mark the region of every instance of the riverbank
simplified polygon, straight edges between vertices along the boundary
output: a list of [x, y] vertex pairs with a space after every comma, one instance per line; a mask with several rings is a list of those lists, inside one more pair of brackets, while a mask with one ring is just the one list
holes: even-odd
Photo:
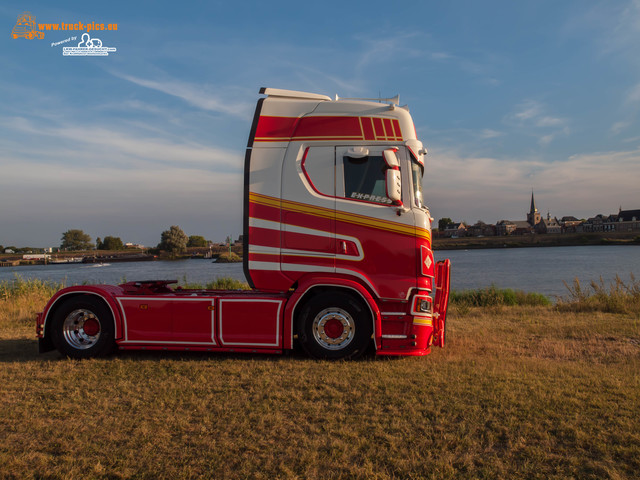
[[3, 401], [0, 405], [0, 472], [11, 478], [215, 478], [348, 478], [369, 479], [418, 478], [633, 478], [640, 468], [640, 379], [640, 336], [637, 313], [582, 312], [545, 306], [490, 307], [454, 306], [449, 315], [446, 349], [435, 349], [428, 357], [387, 359], [371, 357], [355, 362], [319, 362], [295, 353], [286, 357], [135, 352], [89, 361], [69, 361], [55, 352], [39, 355], [32, 320], [45, 303], [49, 292], [26, 292], [6, 301], [0, 299], [0, 381], [3, 386]]
[[[22, 258], [22, 255], [10, 254], [0, 254], [0, 267], [13, 267], [39, 265], [52, 265], [81, 263], [100, 264], [162, 260], [200, 259], [214, 261], [221, 263], [237, 263], [242, 262], [242, 245], [233, 245], [230, 254], [227, 247], [218, 247], [214, 249], [202, 248], [189, 248], [185, 254], [177, 255], [172, 255], [166, 252], [143, 253], [126, 251], [94, 251], [96, 250], [52, 254], [48, 260]], [[433, 250], [458, 250], [572, 246], [640, 245], [640, 236], [634, 233], [593, 233], [550, 235], [551, 234], [540, 235], [485, 237], [441, 238], [434, 234], [433, 243]]]
[[488, 237], [439, 238], [434, 235], [433, 242], [433, 250], [487, 249], [498, 248], [519, 248], [542, 247], [575, 246], [620, 245], [640, 245], [640, 236], [636, 232], [624, 233], [612, 232], [606, 233], [601, 232], [597, 233], [546, 234], [498, 236]]
[[101, 251], [91, 250], [40, 255], [36, 259], [33, 254], [26, 257], [18, 254], [0, 254], [0, 267], [11, 267], [40, 265], [81, 264], [106, 264], [126, 262], [140, 262], [145, 261], [199, 259], [227, 263], [242, 262], [242, 246], [233, 246], [230, 253], [228, 247], [217, 247], [213, 249], [205, 248], [188, 248], [185, 253], [176, 255], [163, 251], [152, 250], [148, 253], [140, 252], [133, 252], [125, 250]]

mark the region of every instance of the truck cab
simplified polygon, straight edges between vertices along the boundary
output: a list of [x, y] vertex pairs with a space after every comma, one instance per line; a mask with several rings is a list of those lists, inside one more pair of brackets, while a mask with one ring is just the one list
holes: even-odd
[[[431, 246], [431, 218], [423, 199], [422, 188], [426, 150], [416, 136], [416, 131], [408, 109], [392, 102], [383, 103], [357, 99], [334, 99], [320, 95], [272, 89], [262, 89], [267, 98], [258, 102], [245, 162], [245, 274], [252, 287], [260, 290], [285, 292], [302, 282], [317, 283], [316, 279], [330, 277], [354, 282], [373, 296], [380, 310], [381, 329], [393, 332], [379, 337], [381, 350], [409, 352], [410, 337], [420, 338], [410, 326], [415, 323], [407, 306], [413, 302], [430, 310], [436, 269]], [[416, 321], [427, 326], [432, 321], [425, 318]]]

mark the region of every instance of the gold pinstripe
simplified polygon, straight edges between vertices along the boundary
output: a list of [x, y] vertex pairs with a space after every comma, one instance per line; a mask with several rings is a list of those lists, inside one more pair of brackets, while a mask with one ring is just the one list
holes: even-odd
[[371, 217], [352, 213], [342, 212], [331, 209], [278, 198], [250, 192], [249, 197], [250, 202], [267, 206], [284, 209], [323, 218], [332, 218], [347, 223], [375, 228], [411, 236], [417, 235], [419, 237], [431, 241], [430, 233], [428, 230], [409, 225], [378, 219]]

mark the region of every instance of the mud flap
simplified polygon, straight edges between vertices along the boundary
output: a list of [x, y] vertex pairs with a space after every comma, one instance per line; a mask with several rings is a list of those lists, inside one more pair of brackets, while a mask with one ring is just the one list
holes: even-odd
[[434, 303], [434, 339], [433, 344], [442, 348], [445, 346], [446, 318], [449, 297], [450, 283], [450, 260], [447, 259], [436, 263], [436, 289]]

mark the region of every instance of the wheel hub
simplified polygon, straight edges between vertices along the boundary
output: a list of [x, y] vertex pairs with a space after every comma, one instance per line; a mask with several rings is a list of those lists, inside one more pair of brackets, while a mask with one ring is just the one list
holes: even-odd
[[330, 318], [324, 325], [324, 330], [327, 336], [333, 339], [341, 338], [340, 337], [344, 331], [344, 326], [341, 321], [335, 318]]
[[346, 347], [353, 340], [355, 332], [355, 322], [348, 312], [340, 308], [328, 308], [318, 313], [314, 320], [312, 328], [314, 338], [318, 344], [329, 350], [339, 350]]
[[101, 326], [98, 317], [91, 311], [84, 309], [79, 309], [71, 312], [65, 319], [63, 323], [62, 333], [65, 340], [68, 344], [74, 348], [82, 350], [90, 348], [97, 342], [100, 337]]

